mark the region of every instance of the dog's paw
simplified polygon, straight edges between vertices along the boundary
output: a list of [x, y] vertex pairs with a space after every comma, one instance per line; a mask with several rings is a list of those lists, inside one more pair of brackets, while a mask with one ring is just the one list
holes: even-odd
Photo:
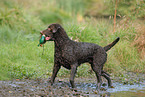
[[109, 88], [116, 88], [113, 86], [109, 86]]
[[72, 91], [77, 92], [78, 91], [77, 88], [70, 88]]
[[105, 91], [108, 90], [104, 87], [101, 87], [100, 89], [101, 91]]
[[103, 85], [104, 87], [108, 85], [106, 83], [102, 83], [102, 87]]

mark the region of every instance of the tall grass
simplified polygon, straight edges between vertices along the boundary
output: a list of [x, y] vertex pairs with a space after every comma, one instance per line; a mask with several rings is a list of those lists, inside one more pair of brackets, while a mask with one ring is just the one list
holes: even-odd
[[[54, 62], [54, 43], [50, 42], [46, 43], [45, 46], [44, 55], [42, 55], [43, 48], [37, 46], [39, 38], [39, 32], [47, 27], [51, 23], [59, 23], [63, 26], [70, 38], [76, 41], [81, 42], [89, 42], [98, 44], [102, 46], [105, 46], [110, 43], [118, 37], [122, 38], [108, 53], [108, 60], [105, 65], [104, 70], [113, 74], [117, 76], [125, 72], [131, 71], [134, 72], [140, 72], [145, 73], [144, 67], [145, 60], [140, 58], [140, 54], [137, 49], [136, 45], [133, 44], [136, 37], [137, 37], [138, 33], [135, 27], [124, 19], [118, 23], [116, 32], [112, 33], [113, 31], [112, 20], [89, 18], [83, 16], [86, 5], [87, 7], [86, 1], [78, 0], [77, 1], [71, 0], [43, 0], [41, 3], [41, 0], [17, 0], [13, 1], [9, 0], [2, 0], [0, 6], [1, 6], [0, 11], [0, 40], [1, 38], [0, 45], [0, 76], [0, 80], [6, 80], [14, 78], [22, 79], [23, 78], [38, 78], [51, 76]], [[78, 68], [77, 77], [83, 77], [92, 76], [89, 72], [90, 67], [88, 64], [84, 64]], [[69, 71], [64, 68], [63, 67], [57, 75], [63, 77], [68, 76]]]

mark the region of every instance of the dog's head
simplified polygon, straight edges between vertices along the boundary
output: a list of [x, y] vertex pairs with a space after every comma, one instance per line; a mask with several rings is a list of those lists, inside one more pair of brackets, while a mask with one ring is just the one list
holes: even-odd
[[43, 44], [47, 41], [54, 41], [55, 39], [54, 34], [57, 33], [60, 28], [61, 28], [60, 24], [50, 24], [47, 29], [40, 31], [40, 35], [41, 33], [40, 38], [43, 36], [45, 37], [44, 40], [45, 41], [41, 44]]

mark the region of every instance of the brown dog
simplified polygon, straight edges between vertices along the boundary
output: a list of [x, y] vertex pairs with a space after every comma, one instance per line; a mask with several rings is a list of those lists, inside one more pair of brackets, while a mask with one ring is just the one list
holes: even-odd
[[45, 39], [43, 44], [47, 41], [54, 41], [55, 45], [54, 63], [53, 73], [51, 79], [51, 84], [53, 84], [56, 76], [61, 66], [62, 66], [70, 70], [71, 70], [70, 81], [72, 88], [75, 88], [74, 80], [77, 69], [77, 67], [81, 65], [83, 63], [87, 62], [91, 64], [92, 69], [95, 73], [97, 78], [97, 86], [100, 90], [100, 87], [102, 83], [101, 76], [104, 76], [108, 81], [108, 86], [111, 87], [112, 85], [110, 77], [107, 73], [103, 71], [103, 66], [105, 63], [107, 59], [107, 54], [105, 53], [118, 42], [120, 38], [119, 37], [110, 44], [104, 47], [102, 47], [96, 44], [83, 42], [76, 42], [70, 39], [63, 28], [58, 24], [52, 24], [48, 26], [48, 28], [40, 32], [42, 37], [42, 35], [45, 35]]

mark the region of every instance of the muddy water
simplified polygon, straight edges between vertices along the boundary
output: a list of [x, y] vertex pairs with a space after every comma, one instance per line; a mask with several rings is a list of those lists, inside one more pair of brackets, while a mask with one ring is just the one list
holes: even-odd
[[145, 82], [143, 82], [143, 83], [131, 85], [125, 85], [118, 83], [116, 83], [112, 84], [116, 87], [113, 89], [108, 89], [107, 91], [111, 93], [111, 97], [145, 97]]
[[114, 81], [113, 84], [114, 88], [109, 89], [107, 86], [103, 86], [107, 89], [102, 91], [97, 91], [96, 88], [96, 80], [92, 78], [93, 79], [80, 78], [76, 78], [75, 81], [77, 88], [77, 92], [73, 91], [70, 87], [69, 80], [65, 78], [57, 78], [54, 85], [52, 86], [50, 86], [46, 79], [30, 80], [22, 80], [4, 81], [0, 81], [0, 97], [38, 97], [73, 97], [71, 96], [78, 97], [101, 97], [99, 96], [104, 97], [145, 97], [145, 81], [143, 81], [138, 84], [128, 85], [130, 84], [123, 85], [125, 84], [121, 83]]

